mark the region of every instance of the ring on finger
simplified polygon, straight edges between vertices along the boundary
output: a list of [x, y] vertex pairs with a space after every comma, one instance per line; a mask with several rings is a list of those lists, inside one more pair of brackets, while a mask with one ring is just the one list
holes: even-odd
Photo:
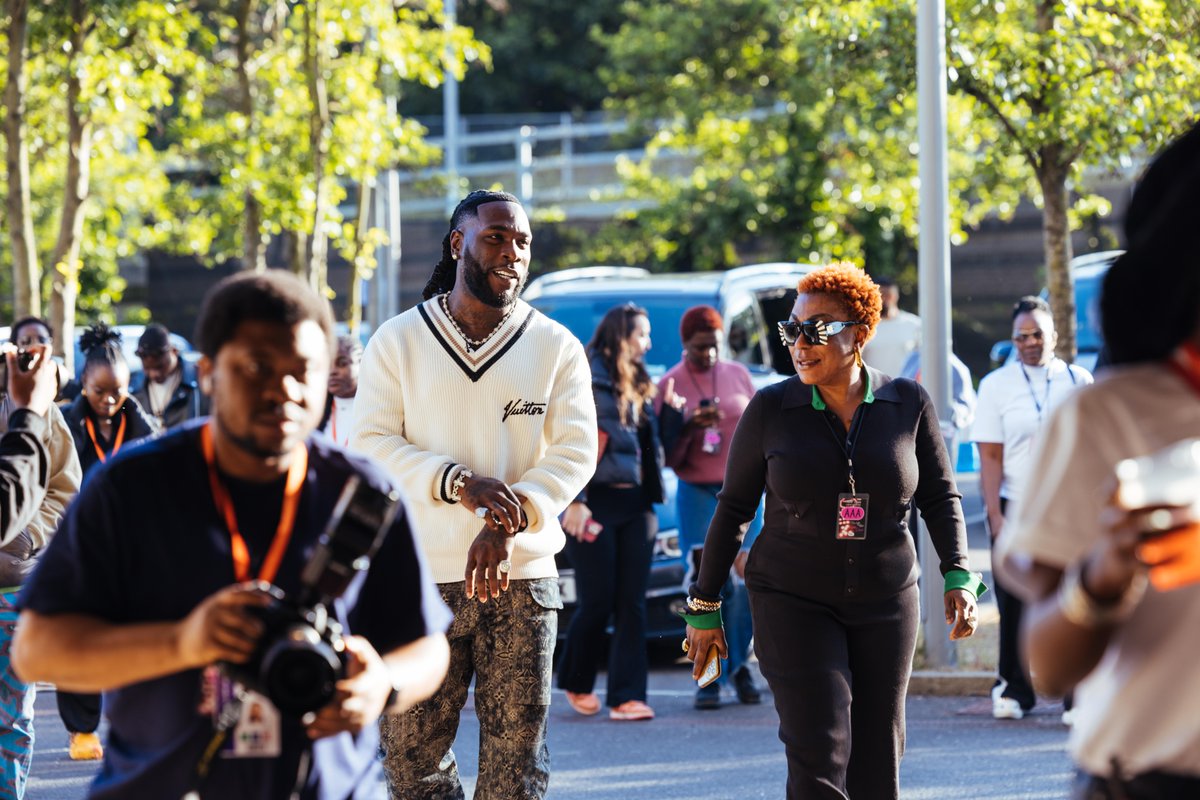
[[512, 565], [510, 559], [504, 559], [499, 562], [497, 566], [497, 573], [500, 575], [507, 575], [511, 570]]
[[688, 640], [684, 638], [681, 644], [682, 651], [684, 654], [688, 653], [690, 648], [690, 644]]
[[485, 506], [482, 506], [475, 508], [474, 513], [479, 519], [485, 519], [489, 513], [489, 509]]

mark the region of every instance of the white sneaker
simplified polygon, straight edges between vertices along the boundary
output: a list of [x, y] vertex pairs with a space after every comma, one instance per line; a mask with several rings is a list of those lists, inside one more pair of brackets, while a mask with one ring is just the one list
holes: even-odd
[[1075, 711], [1074, 709], [1063, 710], [1061, 717], [1062, 724], [1068, 727], [1073, 726]]
[[993, 717], [996, 719], [1004, 719], [1019, 720], [1023, 718], [1025, 712], [1021, 707], [1018, 701], [1012, 698], [1000, 696], [993, 697]]

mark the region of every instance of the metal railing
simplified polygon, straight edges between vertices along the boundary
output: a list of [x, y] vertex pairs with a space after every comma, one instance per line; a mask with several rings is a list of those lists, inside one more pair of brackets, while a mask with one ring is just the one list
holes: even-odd
[[[518, 196], [527, 210], [551, 212], [573, 219], [610, 218], [619, 212], [649, 206], [653, 202], [630, 197], [618, 167], [624, 162], [644, 159], [647, 135], [635, 132], [626, 120], [580, 120], [563, 113], [557, 121], [546, 124], [522, 124], [499, 130], [471, 131], [472, 117], [460, 117], [451, 143], [440, 135], [426, 140], [443, 150], [443, 165], [399, 173], [405, 217], [445, 217], [467, 189], [500, 187]], [[687, 175], [694, 165], [694, 154], [689, 151], [659, 151], [655, 165], [657, 175]], [[740, 118], [757, 119], [787, 111], [784, 104], [745, 113]], [[448, 158], [447, 148], [455, 148], [457, 158]], [[446, 168], [454, 164], [453, 174]]]

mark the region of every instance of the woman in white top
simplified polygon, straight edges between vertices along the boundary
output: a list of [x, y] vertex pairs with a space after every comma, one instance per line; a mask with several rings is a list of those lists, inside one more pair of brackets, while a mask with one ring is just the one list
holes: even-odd
[[[1019, 358], [987, 375], [980, 384], [972, 434], [980, 452], [980, 482], [992, 541], [1001, 534], [1010, 504], [1018, 500], [1030, 474], [1033, 453], [1050, 412], [1078, 388], [1092, 382], [1092, 375], [1082, 368], [1067, 364], [1053, 355], [1057, 337], [1049, 305], [1038, 297], [1026, 296], [1013, 309], [1013, 343]], [[1018, 640], [1024, 605], [997, 579], [994, 584], [1000, 617], [998, 675], [992, 694], [995, 719], [1020, 719], [1035, 705], [1035, 694], [1020, 657]]]
[[[1196, 661], [1196, 632], [1200, 625], [1200, 531], [1194, 511], [1129, 498], [1127, 483], [1117, 494], [1116, 465], [1125, 459], [1149, 455], [1178, 441], [1200, 436], [1200, 239], [1196, 223], [1200, 209], [1200, 126], [1195, 127], [1151, 164], [1126, 213], [1128, 250], [1106, 274], [1101, 304], [1103, 328], [1114, 366], [1101, 381], [1071, 397], [1049, 422], [1025, 499], [997, 545], [998, 567], [1029, 603], [1025, 643], [1031, 670], [1040, 689], [1058, 693], [1076, 684], [1079, 703], [1070, 740], [1070, 751], [1080, 771], [1072, 797], [1078, 800], [1162, 800], [1200, 797], [1200, 674]], [[1161, 474], [1148, 476], [1145, 486], [1160, 489], [1165, 482]], [[1194, 465], [1180, 474], [1194, 481], [1198, 470]]]
[[354, 399], [357, 392], [359, 370], [363, 352], [363, 345], [353, 336], [339, 336], [336, 357], [330, 370], [325, 415], [319, 428], [339, 445], [347, 448], [352, 428]]

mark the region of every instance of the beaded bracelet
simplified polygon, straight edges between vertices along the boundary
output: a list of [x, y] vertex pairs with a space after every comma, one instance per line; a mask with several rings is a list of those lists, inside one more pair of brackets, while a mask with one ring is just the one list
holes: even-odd
[[689, 596], [687, 600], [687, 605], [690, 612], [697, 613], [709, 613], [720, 610], [722, 606], [721, 600], [713, 601], [708, 601]]

